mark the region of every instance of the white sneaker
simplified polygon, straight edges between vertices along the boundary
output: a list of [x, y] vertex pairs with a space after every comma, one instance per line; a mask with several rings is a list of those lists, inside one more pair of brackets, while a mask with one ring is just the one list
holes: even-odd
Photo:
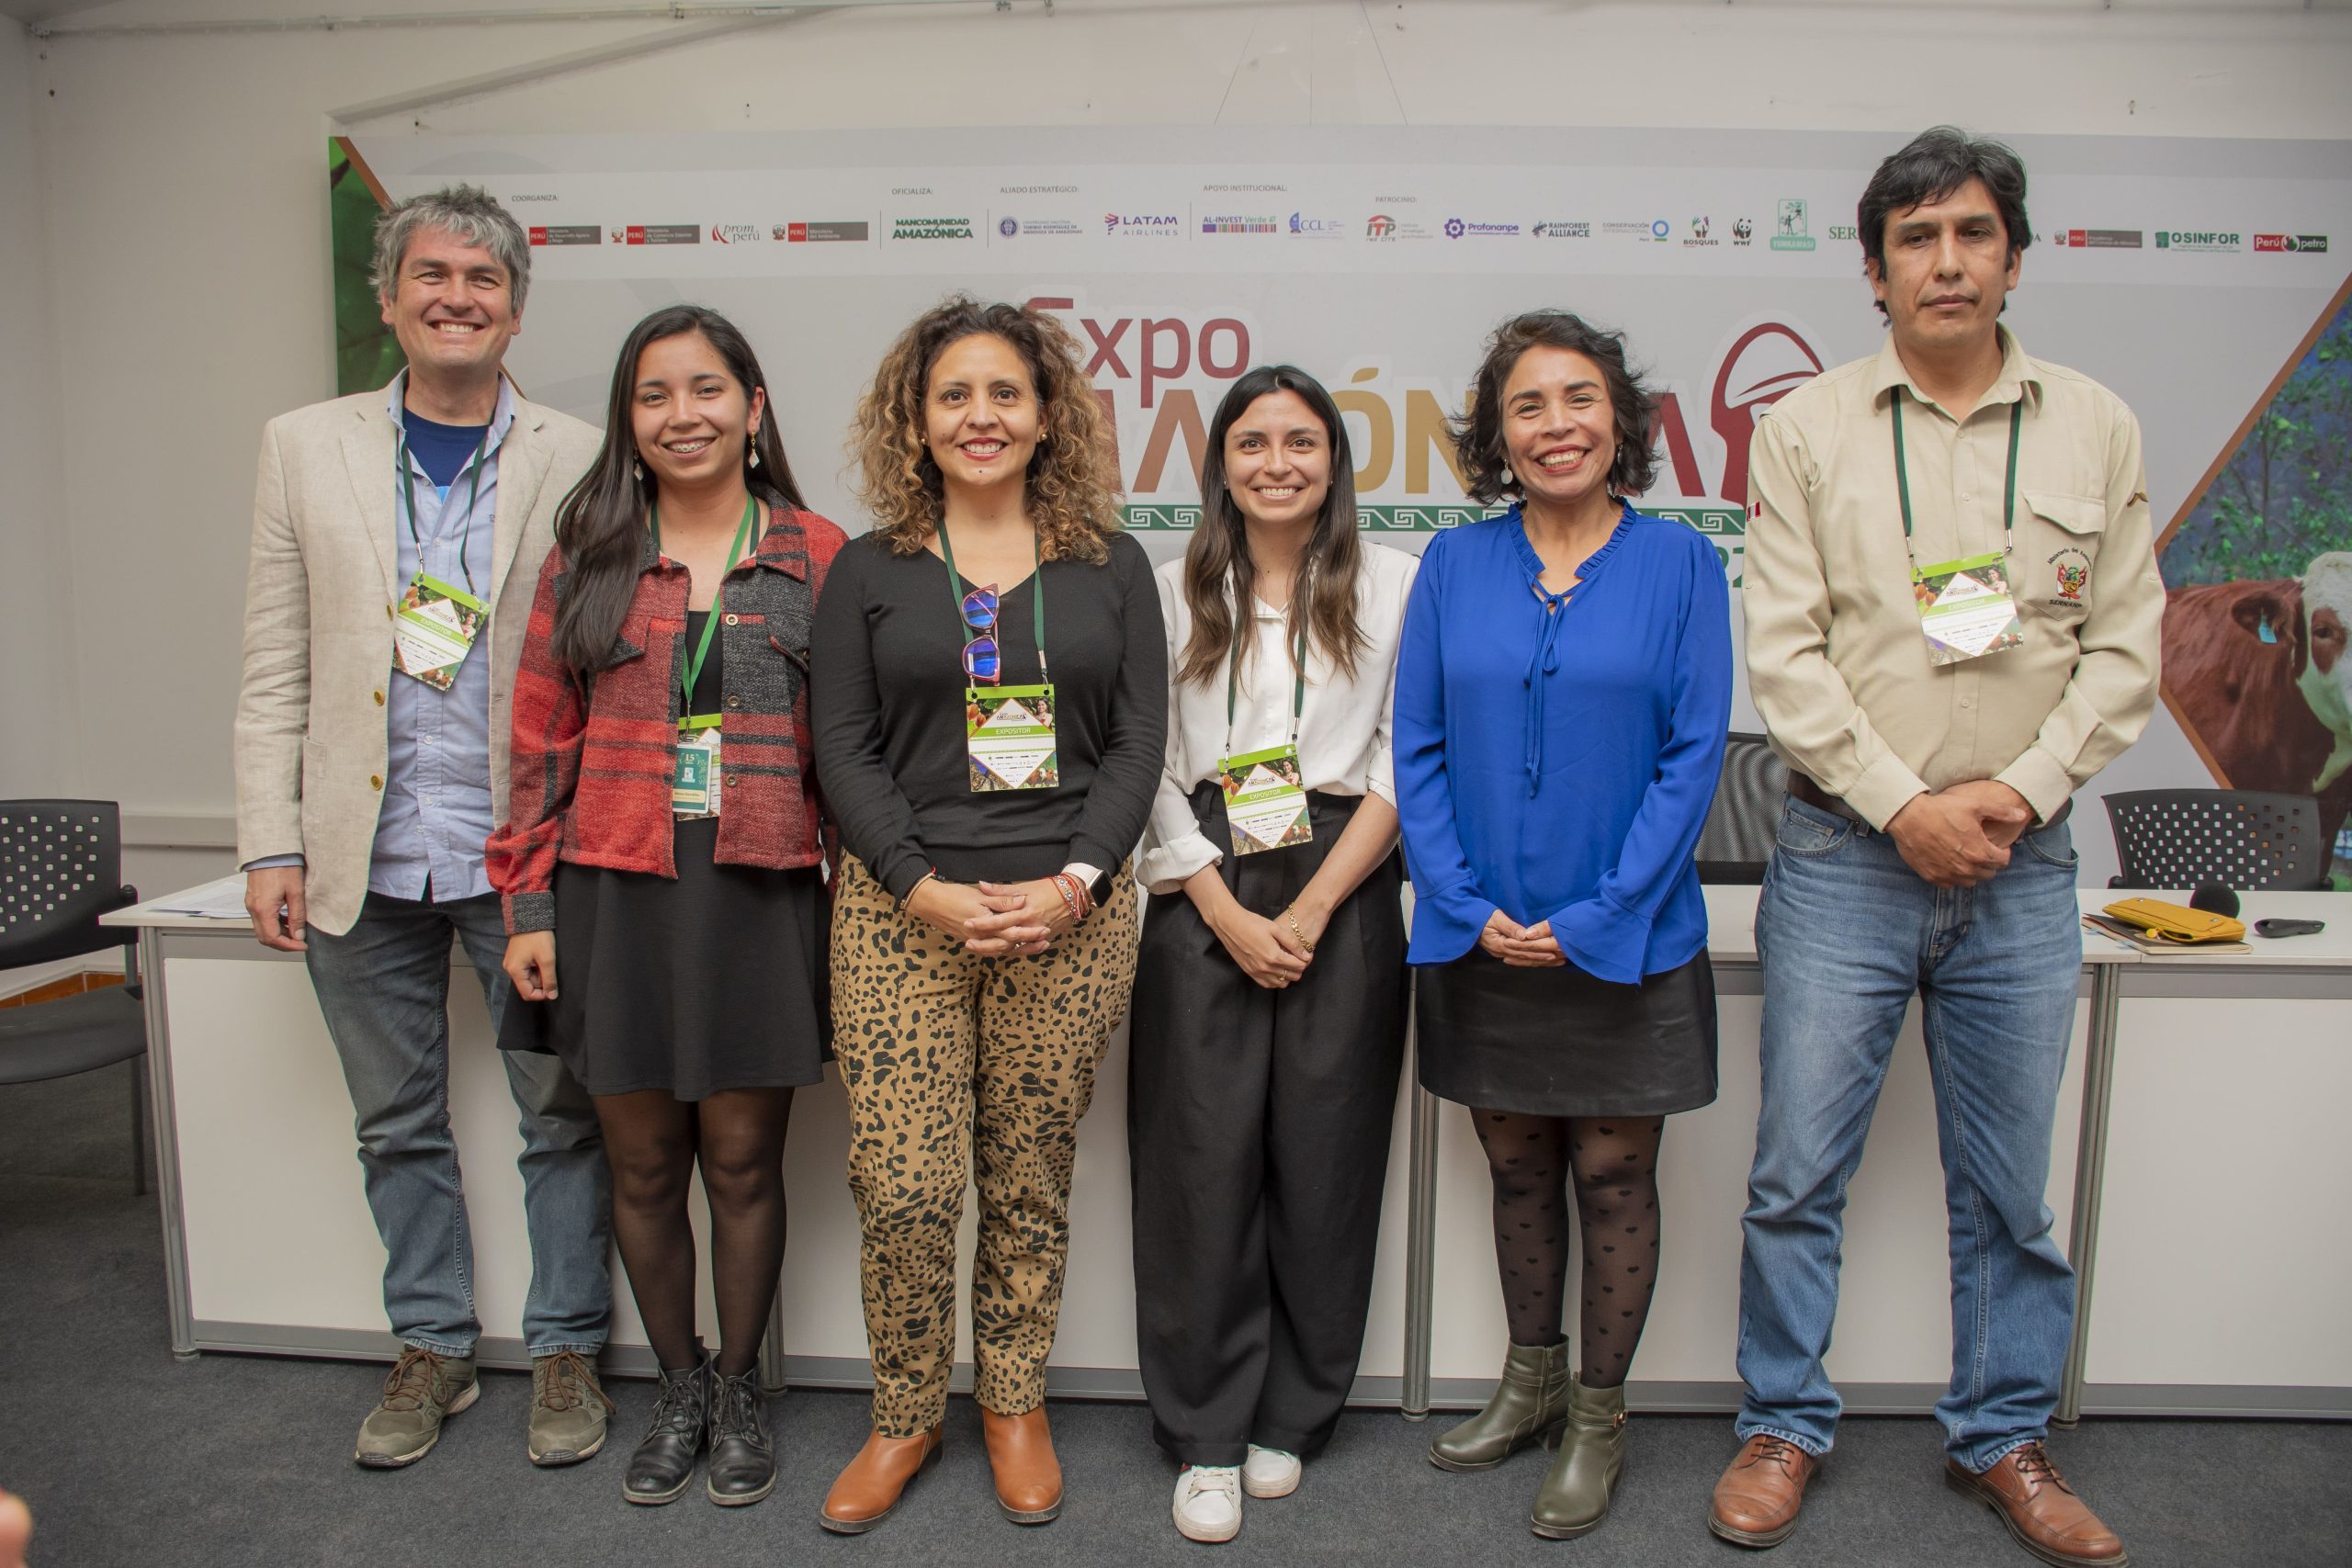
[[1294, 1453], [1250, 1444], [1242, 1474], [1243, 1486], [1250, 1496], [1262, 1500], [1290, 1495], [1299, 1485], [1303, 1473], [1303, 1461]]
[[1172, 1518], [1180, 1533], [1193, 1541], [1212, 1543], [1229, 1540], [1238, 1533], [1241, 1524], [1240, 1472], [1239, 1466], [1184, 1466], [1177, 1478], [1172, 1505]]

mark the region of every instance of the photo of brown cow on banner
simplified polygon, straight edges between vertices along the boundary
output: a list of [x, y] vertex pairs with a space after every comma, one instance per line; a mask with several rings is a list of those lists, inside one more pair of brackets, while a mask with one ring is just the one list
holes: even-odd
[[2352, 621], [2352, 280], [2346, 281], [2194, 497], [2160, 544], [2160, 564], [2168, 590], [2163, 640], [2165, 697], [2215, 779], [2224, 788], [2310, 796], [2317, 802], [2320, 834], [2333, 851], [2328, 881], [2338, 889], [2352, 887], [2352, 836], [2345, 828], [2352, 805], [2352, 661], [2345, 659]]

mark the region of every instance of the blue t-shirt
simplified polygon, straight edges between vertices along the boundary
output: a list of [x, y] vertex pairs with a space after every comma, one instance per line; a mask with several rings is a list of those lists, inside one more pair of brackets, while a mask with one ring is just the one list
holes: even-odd
[[1691, 528], [1625, 509], [1611, 537], [1582, 565], [1579, 584], [1562, 596], [1538, 595], [1542, 561], [1527, 539], [1519, 511], [1442, 533], [1429, 545], [1406, 613], [1395, 691], [1395, 776], [1404, 845], [1416, 895], [1408, 961], [1434, 964], [1463, 957], [1497, 908], [1528, 927], [1545, 920], [1568, 960], [1603, 980], [1629, 984], [1689, 962], [1706, 943], [1706, 912], [1692, 855], [1720, 777], [1733, 681], [1727, 586], [1714, 548]]
[[409, 410], [403, 410], [401, 419], [409, 448], [435, 487], [445, 490], [454, 481], [469, 457], [481, 446], [488, 424], [449, 425], [429, 421]]

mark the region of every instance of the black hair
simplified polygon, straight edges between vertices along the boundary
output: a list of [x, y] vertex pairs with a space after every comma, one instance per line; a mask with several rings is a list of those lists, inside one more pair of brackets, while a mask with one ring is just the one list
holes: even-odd
[[1520, 494], [1520, 483], [1510, 468], [1503, 432], [1503, 392], [1518, 360], [1530, 349], [1544, 345], [1582, 355], [1600, 369], [1611, 406], [1616, 448], [1606, 479], [1610, 492], [1620, 497], [1645, 493], [1656, 479], [1652, 428], [1657, 401], [1628, 364], [1623, 333], [1597, 328], [1571, 312], [1546, 310], [1526, 312], [1506, 321], [1490, 337], [1472, 386], [1468, 412], [1453, 422], [1453, 434], [1467, 494], [1489, 506]]
[[1883, 277], [1886, 220], [1917, 207], [1942, 201], [1973, 178], [1983, 180], [1994, 198], [2011, 261], [2030, 244], [2032, 237], [2026, 210], [2027, 176], [2023, 163], [2013, 150], [1998, 141], [1971, 136], [1955, 126], [1939, 125], [1922, 132], [1878, 165], [1858, 205], [1858, 231], [1866, 263], [1874, 263]]
[[1332, 464], [1329, 489], [1313, 525], [1291, 601], [1289, 624], [1294, 643], [1302, 633], [1339, 669], [1352, 674], [1360, 653], [1371, 646], [1357, 619], [1357, 580], [1363, 558], [1350, 444], [1339, 408], [1319, 380], [1294, 366], [1254, 367], [1236, 380], [1217, 407], [1207, 431], [1200, 480], [1204, 512], [1184, 555], [1183, 588], [1193, 626], [1178, 664], [1179, 682], [1206, 682], [1232, 658], [1245, 660], [1255, 640], [1248, 633], [1256, 571], [1247, 541], [1245, 518], [1227, 484], [1224, 445], [1230, 430], [1259, 398], [1283, 390], [1302, 398], [1324, 427]]
[[[634, 326], [620, 349], [612, 379], [603, 445], [594, 463], [558, 506], [553, 531], [567, 570], [564, 594], [558, 605], [551, 641], [557, 661], [583, 677], [605, 667], [635, 592], [655, 479], [650, 470], [639, 476], [632, 414], [639, 360], [649, 344], [666, 338], [698, 333], [711, 344], [742, 389], [746, 399], [768, 387], [752, 347], [741, 331], [718, 311], [682, 303], [653, 311]], [[771, 395], [755, 436], [746, 446], [744, 479], [750, 491], [775, 508], [799, 510], [806, 507], [783, 448], [775, 402]], [[749, 454], [755, 448], [760, 466], [748, 467]]]

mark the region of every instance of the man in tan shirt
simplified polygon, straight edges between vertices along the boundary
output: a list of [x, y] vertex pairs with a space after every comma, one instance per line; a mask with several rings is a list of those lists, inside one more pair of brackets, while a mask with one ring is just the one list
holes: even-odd
[[1938, 1405], [1951, 1484], [1992, 1507], [2028, 1550], [2049, 1563], [2121, 1564], [2123, 1547], [2060, 1477], [2043, 1447], [2071, 1335], [2075, 1284], [2044, 1202], [2052, 1117], [2070, 1033], [2080, 959], [2075, 859], [2066, 820], [2073, 793], [2136, 739], [2154, 705], [2162, 603], [2135, 418], [2115, 395], [2074, 371], [2030, 358], [1997, 321], [2030, 241], [2023, 166], [2007, 148], [1938, 127], [1881, 164], [1859, 208], [1866, 275], [1891, 329], [1879, 354], [1825, 373], [1772, 407], [1753, 437], [1744, 602], [1751, 693], [1792, 780], [1756, 930], [1765, 975], [1761, 1110], [1745, 1226], [1740, 1342], [1742, 1449], [1716, 1488], [1709, 1525], [1727, 1540], [1770, 1547], [1794, 1529], [1804, 1484], [1831, 1445], [1841, 1404], [1822, 1366], [1836, 1311], [1843, 1206], [1910, 996], [1922, 998], [1948, 1195], [1955, 1334], [1952, 1382]]

